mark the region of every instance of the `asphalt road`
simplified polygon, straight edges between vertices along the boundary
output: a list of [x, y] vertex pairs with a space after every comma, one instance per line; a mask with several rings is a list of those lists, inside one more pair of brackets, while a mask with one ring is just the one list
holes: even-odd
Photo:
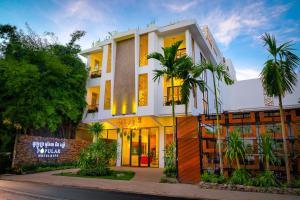
[[149, 200], [158, 200], [179, 199], [183, 198], [176, 198], [156, 196], [146, 195], [140, 194], [124, 193], [120, 192], [103, 190], [93, 189], [87, 189], [72, 187], [66, 187], [43, 184], [23, 182], [8, 181], [0, 180], [0, 200], [34, 200], [38, 199], [45, 200], [94, 200], [92, 199], [99, 200], [140, 200], [144, 199]]

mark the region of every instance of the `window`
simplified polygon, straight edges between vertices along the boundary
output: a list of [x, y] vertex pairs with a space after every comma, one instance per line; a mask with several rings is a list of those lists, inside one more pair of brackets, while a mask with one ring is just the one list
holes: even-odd
[[106, 72], [109, 73], [111, 72], [111, 57], [112, 51], [111, 44], [109, 44], [108, 46], [108, 50], [107, 65]]
[[102, 51], [99, 52], [90, 54], [90, 77], [93, 78], [101, 77], [102, 61]]
[[165, 149], [168, 148], [169, 145], [173, 143], [173, 127], [164, 127], [165, 135]]
[[268, 111], [270, 112], [265, 112], [264, 115], [266, 117], [279, 117], [280, 115], [281, 114], [277, 111]]
[[206, 60], [202, 53], [200, 51], [200, 62], [202, 63], [206, 63]]
[[207, 115], [209, 114], [209, 110], [208, 97], [208, 91], [205, 87], [203, 94], [203, 112], [206, 116]]
[[265, 129], [266, 133], [273, 133], [273, 134], [277, 133], [281, 133], [281, 124], [279, 123], [275, 124], [267, 124], [265, 125]]
[[233, 113], [232, 116], [233, 119], [241, 119], [250, 118], [250, 113], [249, 112], [247, 113]]
[[234, 130], [237, 131], [242, 134], [252, 134], [252, 132], [251, 125], [236, 125], [238, 126], [234, 126]]
[[192, 55], [193, 63], [195, 63], [195, 45], [194, 42], [195, 44], [193, 37], [192, 39]]
[[140, 74], [139, 77], [139, 83], [138, 88], [139, 86], [138, 93], [138, 105], [141, 106], [147, 106], [148, 104], [148, 74]]
[[106, 80], [105, 83], [105, 94], [104, 99], [105, 97], [104, 102], [104, 110], [109, 110], [111, 106], [111, 82], [110, 80]]
[[139, 65], [140, 67], [148, 65], [148, 58], [147, 60], [148, 52], [148, 34], [145, 34], [140, 36], [140, 41], [139, 58]]
[[164, 47], [169, 47], [173, 45], [175, 43], [179, 41], [182, 41], [181, 45], [179, 46], [177, 54], [177, 58], [182, 56], [186, 54], [186, 46], [185, 35], [184, 33], [182, 34], [168, 36], [164, 38]]
[[[171, 79], [164, 78], [163, 89], [164, 87], [164, 105], [166, 106], [170, 106], [172, 103], [172, 94]], [[181, 104], [182, 104], [181, 99], [181, 86], [183, 81], [180, 79], [174, 79], [174, 104], [178, 105]]]
[[98, 104], [98, 94], [93, 92], [92, 91], [92, 96], [91, 105], [95, 105]]

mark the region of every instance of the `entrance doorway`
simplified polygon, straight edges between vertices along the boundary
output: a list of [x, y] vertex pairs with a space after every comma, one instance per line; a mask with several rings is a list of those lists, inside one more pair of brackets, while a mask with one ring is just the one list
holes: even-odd
[[145, 167], [158, 167], [159, 152], [158, 147], [159, 147], [158, 142], [158, 128], [143, 128], [139, 129], [123, 129], [122, 140], [122, 166]]

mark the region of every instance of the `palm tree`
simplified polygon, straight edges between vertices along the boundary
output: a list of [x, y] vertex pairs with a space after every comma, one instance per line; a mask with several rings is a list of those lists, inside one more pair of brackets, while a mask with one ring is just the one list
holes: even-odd
[[238, 131], [234, 131], [230, 133], [229, 138], [228, 144], [225, 151], [225, 156], [231, 161], [235, 160], [237, 165], [238, 171], [240, 168], [240, 159], [241, 157], [244, 161], [245, 153], [245, 148], [242, 140], [240, 135]]
[[300, 60], [298, 56], [293, 53], [294, 49], [291, 47], [294, 45], [292, 42], [288, 42], [278, 45], [275, 37], [267, 33], [265, 33], [262, 37], [264, 44], [267, 48], [268, 53], [270, 54], [271, 58], [266, 61], [260, 76], [264, 90], [268, 96], [273, 96], [278, 97], [279, 102], [279, 106], [281, 121], [282, 137], [283, 141], [284, 153], [285, 164], [287, 179], [287, 183], [290, 184], [291, 183], [290, 170], [288, 158], [288, 149], [286, 139], [284, 116], [282, 101], [282, 97], [284, 97], [287, 92], [292, 93], [296, 84], [297, 80], [295, 71], [299, 66]]
[[98, 140], [99, 134], [103, 132], [104, 128], [104, 125], [102, 123], [96, 122], [97, 123], [93, 123], [88, 126], [88, 128], [89, 132], [93, 134], [93, 141], [95, 144]]
[[260, 136], [260, 141], [259, 146], [260, 150], [263, 155], [262, 156], [262, 160], [266, 161], [265, 162], [265, 169], [266, 171], [270, 171], [270, 161], [273, 165], [275, 163], [276, 159], [274, 152], [273, 154], [274, 149], [274, 145], [269, 133], [267, 133], [265, 134]]
[[155, 69], [154, 71], [154, 75], [153, 80], [156, 81], [160, 81], [161, 78], [166, 77], [167, 80], [171, 80], [172, 101], [171, 103], [172, 107], [173, 129], [173, 141], [176, 145], [176, 134], [175, 136], [176, 128], [175, 108], [174, 93], [174, 80], [180, 78], [179, 75], [179, 68], [183, 66], [187, 66], [190, 65], [190, 59], [186, 56], [177, 57], [180, 44], [181, 46], [182, 41], [178, 41], [171, 45], [170, 47], [162, 48], [163, 52], [163, 54], [162, 54], [158, 52], [154, 52], [148, 55], [148, 59], [155, 59], [159, 61], [162, 67], [162, 69]]
[[209, 71], [212, 73], [214, 89], [215, 103], [217, 124], [217, 138], [218, 150], [219, 158], [220, 172], [222, 176], [223, 174], [223, 163], [222, 152], [220, 136], [220, 132], [219, 115], [218, 98], [219, 100], [217, 89], [217, 85], [216, 80], [223, 82], [227, 85], [230, 85], [234, 83], [234, 82], [231, 78], [226, 66], [222, 65], [224, 64], [219, 64], [215, 65], [210, 62], [206, 62], [208, 63], [202, 63], [195, 68], [194, 72], [194, 76], [199, 78], [204, 71]]
[[178, 72], [179, 76], [183, 81], [182, 85], [181, 86], [181, 100], [184, 105], [185, 103], [185, 112], [187, 116], [187, 107], [189, 102], [191, 90], [194, 98], [196, 101], [196, 97], [197, 93], [196, 93], [198, 86], [201, 91], [202, 92], [203, 92], [206, 86], [203, 80], [199, 80], [199, 77], [198, 72], [196, 75], [195, 72], [196, 65], [194, 65], [191, 58], [187, 56], [186, 55], [186, 59], [190, 61], [185, 63], [187, 64], [185, 65], [180, 66]]

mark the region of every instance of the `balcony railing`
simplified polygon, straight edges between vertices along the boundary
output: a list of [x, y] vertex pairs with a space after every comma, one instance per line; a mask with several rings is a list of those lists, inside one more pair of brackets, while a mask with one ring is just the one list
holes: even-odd
[[95, 71], [91, 71], [90, 74], [90, 78], [96, 78], [101, 77], [102, 73], [102, 70], [97, 70]]
[[[164, 96], [164, 106], [171, 106], [172, 104], [172, 97], [170, 96]], [[181, 97], [179, 96], [175, 96], [174, 99], [174, 104], [177, 105], [183, 104], [181, 100]]]
[[98, 112], [98, 104], [94, 104], [92, 105], [88, 105], [88, 109], [87, 112], [89, 113], [93, 113]]
[[176, 56], [178, 58], [182, 57], [182, 56], [186, 55], [186, 48], [181, 48], [183, 49], [178, 49]]

